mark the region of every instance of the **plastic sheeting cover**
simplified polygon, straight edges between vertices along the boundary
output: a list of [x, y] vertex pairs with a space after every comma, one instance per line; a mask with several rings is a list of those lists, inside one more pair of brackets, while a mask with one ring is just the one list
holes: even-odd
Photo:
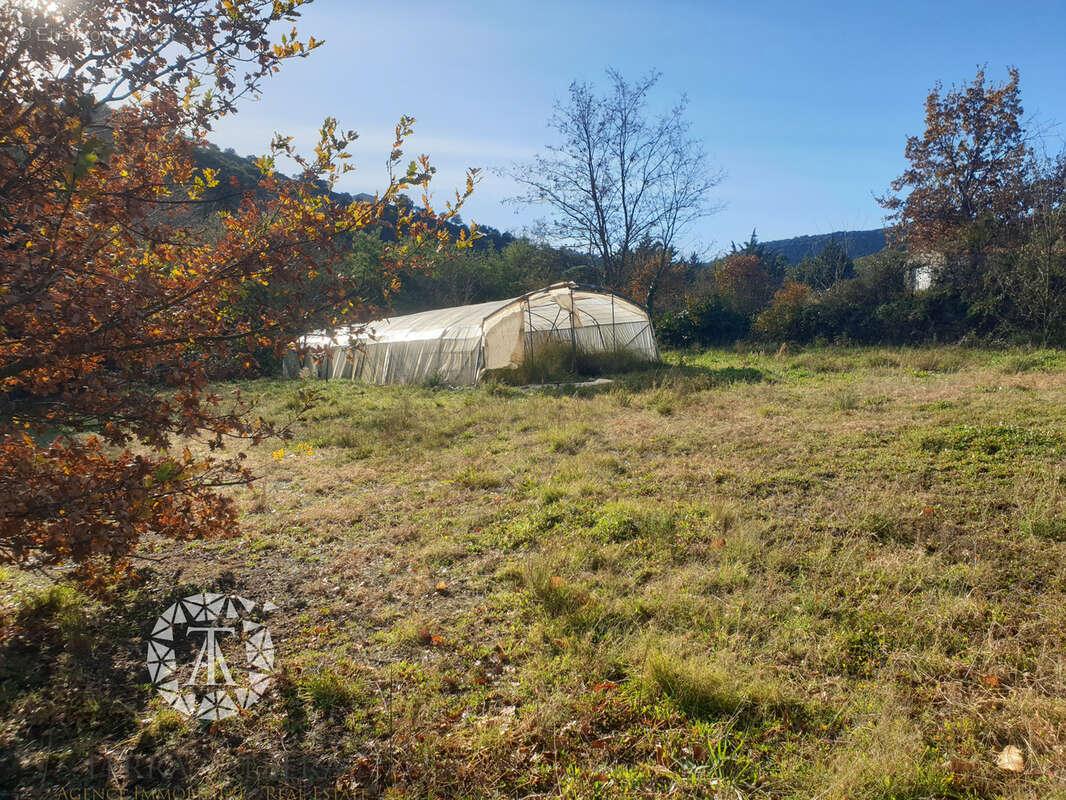
[[293, 375], [304, 369], [316, 377], [358, 379], [378, 383], [418, 383], [432, 378], [454, 384], [476, 384], [485, 370], [519, 365], [527, 353], [549, 340], [568, 341], [586, 353], [625, 348], [652, 360], [659, 357], [649, 318], [643, 309], [619, 296], [565, 282], [518, 298], [422, 312], [375, 321], [361, 328], [343, 329], [332, 334], [317, 332], [302, 338], [301, 345], [309, 354], [301, 361], [292, 353], [286, 360], [286, 374]]

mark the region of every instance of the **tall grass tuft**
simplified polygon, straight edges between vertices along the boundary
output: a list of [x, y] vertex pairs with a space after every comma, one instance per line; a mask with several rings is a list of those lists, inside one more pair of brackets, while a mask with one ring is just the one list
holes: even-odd
[[572, 344], [562, 341], [551, 341], [537, 345], [532, 358], [527, 358], [516, 368], [506, 368], [487, 371], [486, 380], [513, 385], [521, 385], [575, 382], [582, 379], [636, 371], [655, 363], [625, 348], [599, 352], [586, 352], [574, 349]]

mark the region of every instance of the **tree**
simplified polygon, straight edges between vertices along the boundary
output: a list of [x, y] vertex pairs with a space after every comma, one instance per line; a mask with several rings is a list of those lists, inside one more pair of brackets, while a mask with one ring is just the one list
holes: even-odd
[[1020, 246], [997, 254], [993, 259], [992, 276], [1000, 307], [999, 319], [1014, 330], [1009, 332], [1022, 335], [1044, 346], [1066, 342], [1066, 153], [1056, 159], [1046, 158], [1034, 165], [1034, 173], [1029, 192], [1031, 210], [1024, 220], [1024, 238]]
[[758, 312], [768, 304], [780, 283], [770, 271], [764, 262], [758, 255], [741, 252], [735, 252], [721, 259], [715, 267], [715, 282], [717, 289], [731, 304], [738, 313], [750, 317]]
[[739, 255], [755, 256], [762, 264], [767, 271], [773, 281], [779, 284], [785, 280], [789, 265], [788, 258], [779, 252], [767, 250], [766, 245], [760, 242], [757, 237], [757, 232], [754, 228], [749, 240], [739, 247], [735, 242], [731, 242], [731, 254]]
[[651, 315], [658, 309], [658, 300], [661, 294], [676, 294], [683, 289], [687, 273], [687, 268], [683, 261], [678, 260], [676, 252], [672, 249], [666, 249], [646, 236], [634, 251], [624, 290], [627, 296], [643, 304]]
[[648, 238], [660, 247], [659, 274], [669, 269], [669, 259], [681, 233], [695, 221], [713, 211], [707, 193], [720, 182], [721, 175], [711, 170], [701, 145], [690, 137], [683, 98], [658, 119], [648, 116], [647, 99], [661, 76], [654, 72], [631, 84], [613, 69], [607, 72], [611, 89], [601, 96], [588, 83], [571, 83], [568, 104], [557, 104], [549, 125], [559, 140], [530, 163], [516, 167], [511, 174], [526, 190], [516, 201], [546, 206], [553, 214], [547, 233], [557, 242], [580, 249], [598, 258], [603, 283], [618, 290], [624, 288], [634, 264], [634, 251], [643, 239]]
[[817, 290], [827, 289], [837, 282], [854, 277], [854, 266], [845, 249], [834, 240], [828, 243], [819, 255], [812, 257], [807, 257], [789, 271], [790, 280], [805, 284]]
[[[403, 168], [403, 148], [413, 120], [401, 119], [390, 159], [390, 183], [375, 200], [340, 203], [330, 191], [346, 167], [347, 145], [356, 137], [327, 119], [312, 157], [302, 157], [287, 137], [275, 136], [270, 154], [260, 159], [258, 185], [204, 225], [193, 212], [217, 183], [215, 170], [197, 167], [194, 158], [214, 120], [230, 112], [286, 59], [307, 55], [318, 43], [286, 33], [277, 43], [267, 35], [274, 24], [294, 21], [302, 0], [72, 2], [0, 5], [0, 426], [0, 560], [119, 567], [144, 532], [185, 539], [228, 530], [235, 512], [217, 488], [252, 479], [239, 454], [223, 457], [223, 444], [236, 437], [256, 442], [280, 429], [261, 418], [238, 392], [224, 398], [206, 388], [211, 363], [221, 359], [254, 371], [254, 348], [280, 349], [313, 318], [358, 319], [372, 310], [339, 276], [308, 309], [305, 289], [346, 254], [351, 234], [378, 225], [408, 187], [426, 187], [434, 171], [425, 157]], [[442, 226], [464, 197], [440, 213], [399, 212], [394, 223], [416, 241], [446, 242]], [[275, 172], [275, 159], [293, 158], [301, 173], [289, 180]], [[199, 437], [207, 453], [173, 448], [176, 438]], [[270, 304], [248, 304], [249, 295], [263, 286], [273, 290]], [[391, 253], [391, 270], [407, 258], [407, 244], [400, 241]]]
[[517, 239], [505, 247], [500, 254], [504, 269], [510, 274], [515, 276], [517, 293], [522, 293], [534, 290], [561, 279], [568, 269], [583, 263], [583, 258], [570, 251], [556, 249], [546, 244], [535, 244], [526, 239]]
[[423, 307], [437, 308], [464, 305], [510, 296], [518, 293], [512, 275], [506, 274], [500, 254], [492, 250], [479, 250], [467, 249], [438, 259], [428, 274], [419, 276], [411, 282], [412, 288], [421, 289]]
[[1001, 84], [987, 84], [983, 67], [972, 82], [945, 92], [939, 82], [927, 97], [924, 135], [908, 137], [905, 154], [910, 166], [892, 182], [890, 192], [877, 200], [889, 212], [890, 234], [896, 243], [905, 243], [913, 250], [932, 250], [949, 254], [967, 253], [977, 258], [993, 241], [1009, 237], [1025, 213], [1026, 173], [1031, 152], [1023, 128], [1018, 69], [1008, 69], [1009, 80]]
[[757, 234], [753, 229], [750, 239], [741, 246], [731, 241], [731, 252], [714, 263], [711, 273], [713, 277], [713, 293], [718, 294], [739, 313], [750, 318], [768, 305], [774, 293], [781, 285], [785, 278], [788, 262], [781, 254], [768, 251], [765, 245], [758, 241]]

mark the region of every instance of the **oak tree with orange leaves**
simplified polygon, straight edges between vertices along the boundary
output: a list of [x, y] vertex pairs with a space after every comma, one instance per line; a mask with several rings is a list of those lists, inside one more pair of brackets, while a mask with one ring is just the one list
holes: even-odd
[[[427, 187], [433, 170], [425, 156], [404, 166], [403, 147], [414, 120], [402, 118], [390, 156], [388, 185], [370, 202], [342, 203], [329, 190], [348, 168], [348, 147], [356, 135], [327, 119], [311, 156], [303, 157], [288, 138], [277, 135], [260, 163], [261, 183], [213, 225], [198, 224], [193, 210], [219, 178], [193, 158], [216, 119], [231, 112], [287, 59], [305, 56], [321, 43], [276, 28], [296, 22], [303, 0], [109, 0], [24, 3], [0, 5], [0, 553], [0, 561], [76, 565], [93, 575], [121, 567], [144, 533], [189, 539], [226, 531], [234, 523], [234, 509], [218, 488], [252, 478], [241, 457], [224, 450], [228, 439], [256, 441], [279, 432], [238, 392], [218, 394], [207, 386], [211, 360], [228, 359], [254, 371], [253, 349], [282, 347], [322, 314], [357, 320], [373, 312], [338, 276], [309, 309], [303, 290], [343, 256], [352, 233], [381, 224], [387, 209], [403, 237], [391, 257], [401, 264], [407, 242], [445, 246], [445, 226], [474, 186], [473, 172], [463, 193], [439, 213], [397, 202], [406, 189]], [[262, 286], [270, 286], [272, 302], [252, 309], [243, 301]], [[295, 160], [300, 174], [285, 179], [274, 170], [276, 158]], [[191, 438], [206, 439], [208, 456], [196, 455], [178, 442]]]
[[946, 91], [939, 82], [925, 99], [925, 133], [907, 138], [905, 154], [910, 166], [890, 184], [890, 192], [877, 200], [887, 210], [892, 238], [916, 251], [934, 251], [948, 255], [977, 254], [995, 242], [1011, 236], [1024, 215], [1027, 199], [1027, 180], [1031, 151], [1023, 124], [1018, 69], [1009, 68], [1007, 81], [999, 84], [986, 82], [985, 70], [979, 69], [973, 81]]
[[752, 316], [765, 307], [770, 301], [779, 283], [758, 253], [740, 251], [736, 251], [721, 259], [716, 265], [714, 275], [715, 286], [722, 295], [727, 298], [736, 311], [745, 316]]

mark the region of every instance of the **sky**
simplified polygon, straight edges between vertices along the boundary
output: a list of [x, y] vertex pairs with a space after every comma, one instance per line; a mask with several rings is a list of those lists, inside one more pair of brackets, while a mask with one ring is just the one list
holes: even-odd
[[665, 110], [684, 93], [691, 130], [725, 177], [710, 197], [722, 210], [694, 224], [682, 238], [682, 251], [713, 255], [756, 232], [761, 240], [881, 226], [884, 214], [874, 200], [905, 167], [905, 137], [922, 133], [925, 97], [938, 80], [946, 86], [971, 80], [981, 64], [991, 80], [1004, 81], [1009, 64], [1020, 68], [1024, 112], [1058, 150], [1066, 136], [1066, 0], [991, 2], [984, 0], [895, 0], [891, 2], [671, 2], [424, 2], [420, 0], [316, 0], [303, 14], [297, 30], [327, 42], [307, 59], [290, 61], [264, 84], [262, 96], [216, 126], [212, 140], [244, 155], [265, 153], [275, 130], [291, 136], [309, 152], [323, 118], [332, 116], [361, 135], [352, 150], [357, 170], [342, 179], [341, 190], [373, 192], [386, 184], [384, 165], [398, 117], [407, 114], [417, 119], [408, 154], [427, 153], [439, 170], [433, 184], [438, 202], [463, 185], [465, 167], [483, 167], [483, 178], [462, 217], [518, 234], [528, 231], [547, 210], [507, 204], [518, 188], [495, 171], [531, 157], [554, 140], [547, 120], [574, 80], [606, 87], [605, 68], [612, 67], [631, 80], [655, 69], [663, 74], [651, 98], [652, 110]]

